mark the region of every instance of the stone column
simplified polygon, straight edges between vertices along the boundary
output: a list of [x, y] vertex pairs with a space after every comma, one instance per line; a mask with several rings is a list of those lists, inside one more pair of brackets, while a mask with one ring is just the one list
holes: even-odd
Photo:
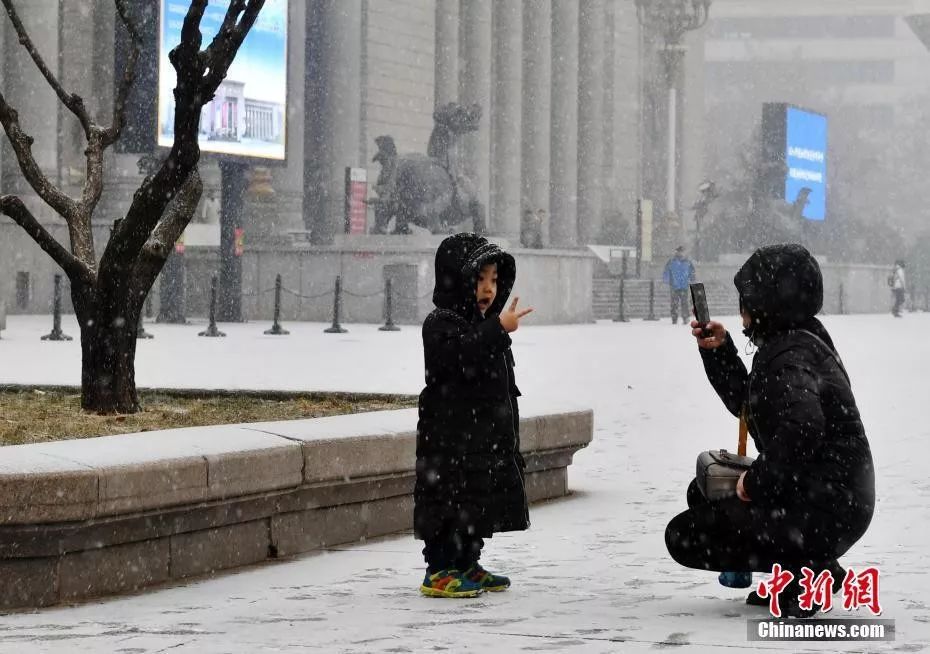
[[[521, 168], [522, 172], [522, 202], [524, 210], [543, 211], [548, 217], [549, 211], [550, 176], [551, 44], [551, 0], [525, 0], [523, 4], [523, 64], [522, 79], [523, 99]], [[548, 243], [548, 218], [542, 225], [544, 243]]]
[[[287, 45], [290, 61], [288, 68], [288, 86], [290, 90], [288, 104], [286, 108], [286, 127], [288, 142], [288, 158], [286, 166], [276, 165], [270, 166], [272, 178], [271, 185], [274, 191], [274, 204], [264, 215], [254, 215], [252, 228], [246, 227], [246, 238], [251, 240], [250, 233], [264, 229], [267, 233], [265, 239], [288, 242], [287, 231], [307, 229], [302, 219], [303, 181], [304, 172], [305, 118], [306, 114], [304, 94], [299, 91], [304, 83], [307, 61], [303, 55], [304, 45], [299, 38], [290, 38]], [[306, 22], [306, 4], [298, 2], [288, 2], [290, 34], [296, 34]], [[270, 227], [260, 227], [260, 223], [270, 223]]]
[[436, 0], [435, 13], [435, 89], [434, 93], [436, 106], [459, 100], [459, 20], [460, 4], [459, 0]]
[[[613, 173], [613, 165], [615, 149], [614, 120], [615, 113], [614, 102], [617, 86], [615, 77], [616, 63], [614, 38], [615, 34], [616, 2], [610, 1], [605, 4], [604, 55], [602, 71], [604, 83], [604, 91], [603, 95], [604, 111], [603, 118], [605, 126], [602, 151], [604, 166], [602, 189], [602, 204], [603, 224], [605, 229], [618, 207], [618, 200], [616, 192], [616, 179]], [[618, 90], [622, 97], [623, 90]]]
[[575, 247], [578, 243], [577, 200], [578, 166], [578, 99], [579, 9], [577, 3], [559, 0], [552, 3], [551, 113], [550, 210], [550, 226], [551, 244], [555, 247]]
[[521, 165], [521, 124], [522, 63], [521, 59], [522, 37], [522, 7], [517, 2], [494, 2], [493, 10], [494, 91], [492, 97], [491, 128], [492, 132], [491, 193], [495, 233], [516, 242], [519, 238], [520, 227]]
[[[59, 184], [60, 131], [62, 127], [62, 112], [67, 112], [50, 86], [45, 80], [22, 45], [8, 17], [3, 12], [4, 48], [4, 91], [7, 101], [18, 113], [22, 130], [34, 138], [32, 151], [37, 164], [45, 176], [55, 185]], [[59, 0], [33, 0], [25, 3], [16, 3], [17, 12], [33, 42], [37, 46], [49, 68], [58, 75], [59, 71]], [[4, 136], [3, 144], [4, 192], [29, 196], [34, 194], [20, 171], [15, 155]], [[30, 204], [40, 218], [51, 216], [53, 212], [42, 203], [40, 207]], [[68, 89], [79, 94], [81, 89]]]
[[604, 173], [604, 141], [608, 126], [604, 118], [605, 59], [605, 27], [606, 13], [604, 0], [579, 0], [579, 28], [578, 147], [578, 230], [581, 245], [594, 243], [601, 232], [602, 218], [602, 193]]
[[[636, 201], [640, 193], [640, 173], [642, 165], [641, 125], [642, 121], [642, 100], [639, 47], [640, 29], [635, 8], [631, 3], [610, 3], [613, 15], [608, 24], [607, 40], [611, 59], [607, 65], [611, 91], [610, 98], [605, 97], [605, 119], [612, 134], [606, 154], [608, 179], [603, 188], [604, 219], [613, 221], [608, 230], [617, 242], [624, 236], [622, 226], [629, 230], [625, 235], [635, 239]], [[622, 214], [622, 224], [618, 220]]]
[[640, 53], [641, 57], [643, 104], [642, 112], [643, 124], [643, 196], [655, 202], [656, 217], [664, 215], [665, 179], [665, 145], [667, 138], [667, 129], [666, 120], [668, 91], [665, 72], [659, 52], [662, 39], [650, 30], [643, 28]]
[[[98, 116], [104, 125], [110, 125], [112, 113], [112, 90], [101, 95], [96, 92], [105, 86], [115, 87], [113, 65], [113, 40], [115, 11], [112, 4], [72, 3], [61, 1], [59, 15], [60, 24], [58, 77], [66, 91], [82, 96], [91, 116]], [[86, 138], [79, 121], [67, 109], [63, 108], [59, 133], [59, 162], [63, 189], [76, 197], [80, 195], [84, 179]], [[101, 38], [100, 27], [111, 29], [104, 33], [105, 42], [99, 47], [108, 47], [109, 57], [102, 62], [96, 57], [95, 48], [97, 40]]]
[[468, 104], [478, 104], [482, 111], [479, 129], [463, 137], [464, 170], [475, 186], [478, 201], [482, 204], [486, 211], [489, 231], [496, 232], [498, 225], [489, 201], [490, 140], [491, 108], [491, 44], [492, 4], [490, 0], [461, 0], [460, 38], [461, 66], [460, 70], [459, 101]]
[[311, 232], [311, 242], [321, 245], [332, 244], [336, 234], [344, 230], [344, 167], [359, 165], [359, 133], [361, 118], [361, 34], [362, 0], [311, 0], [307, 6], [306, 52], [307, 72], [305, 79], [304, 220]]
[[705, 31], [702, 29], [687, 33], [685, 41], [687, 48], [683, 63], [683, 78], [680, 85], [679, 99], [680, 103], [679, 188], [679, 206], [684, 230], [693, 243], [695, 225], [694, 212], [691, 208], [698, 198], [698, 187], [706, 178], [704, 138], [705, 105], [704, 100], [704, 61]]

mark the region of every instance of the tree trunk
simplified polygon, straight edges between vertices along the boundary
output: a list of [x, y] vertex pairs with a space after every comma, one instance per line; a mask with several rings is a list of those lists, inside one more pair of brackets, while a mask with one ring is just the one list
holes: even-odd
[[100, 414], [126, 414], [141, 411], [136, 389], [134, 364], [136, 349], [136, 336], [137, 324], [142, 307], [141, 303], [94, 297], [76, 298], [82, 294], [77, 290], [75, 305], [81, 329], [82, 361], [82, 409]]

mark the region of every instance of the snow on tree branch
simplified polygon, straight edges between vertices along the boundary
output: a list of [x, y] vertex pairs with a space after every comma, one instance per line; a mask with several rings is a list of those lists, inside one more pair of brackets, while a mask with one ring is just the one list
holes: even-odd
[[192, 218], [201, 197], [203, 186], [199, 171], [195, 168], [179, 191], [147, 241], [139, 257], [133, 277], [133, 294], [138, 296], [145, 294], [154, 282], [171, 252]]
[[73, 255], [58, 242], [32, 214], [19, 197], [4, 194], [0, 199], [0, 212], [8, 216], [28, 233], [33, 239], [70, 277], [93, 283], [93, 274], [91, 269]]
[[0, 92], [0, 120], [8, 137], [24, 177], [38, 196], [67, 221], [72, 220], [77, 211], [77, 205], [73, 200], [56, 188], [42, 172], [34, 157], [31, 149], [34, 139], [23, 131], [19, 123], [18, 113], [8, 103], [4, 95]]

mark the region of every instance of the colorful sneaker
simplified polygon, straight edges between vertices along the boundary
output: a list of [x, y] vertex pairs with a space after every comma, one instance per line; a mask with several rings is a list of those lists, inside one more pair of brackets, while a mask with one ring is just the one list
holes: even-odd
[[503, 591], [509, 588], [511, 583], [508, 577], [491, 573], [485, 570], [481, 565], [476, 563], [466, 571], [465, 576], [471, 581], [477, 584], [485, 591], [494, 592]]
[[429, 597], [452, 598], [468, 598], [478, 596], [482, 591], [481, 585], [472, 581], [459, 571], [452, 569], [446, 569], [430, 575], [428, 571], [420, 588], [422, 594]]

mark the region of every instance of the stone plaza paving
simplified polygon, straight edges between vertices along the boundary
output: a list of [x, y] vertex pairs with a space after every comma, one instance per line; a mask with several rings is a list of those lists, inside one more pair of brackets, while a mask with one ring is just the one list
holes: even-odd
[[[523, 328], [515, 334], [516, 378], [524, 395], [568, 401], [595, 411], [595, 440], [569, 470], [570, 497], [532, 508], [529, 532], [499, 535], [488, 542], [482, 562], [489, 568], [511, 574], [515, 584], [511, 591], [463, 601], [429, 600], [415, 592], [423, 571], [420, 544], [407, 534], [360, 543], [133, 595], [0, 617], [0, 652], [261, 652], [317, 650], [331, 652], [498, 651], [632, 652], [671, 648], [692, 652], [747, 651], [921, 651], [930, 646], [930, 574], [923, 559], [930, 533], [930, 485], [926, 473], [930, 425], [927, 420], [930, 314], [909, 314], [900, 321], [884, 315], [825, 317], [850, 373], [877, 464], [878, 505], [870, 531], [841, 561], [849, 567], [879, 566], [884, 617], [897, 621], [894, 643], [748, 643], [746, 620], [766, 613], [743, 604], [745, 592], [722, 588], [713, 574], [679, 568], [665, 553], [663, 534], [666, 522], [685, 507], [684, 492], [699, 450], [735, 446], [736, 424], [707, 385], [693, 341], [682, 326], [642, 322]], [[137, 365], [139, 386], [162, 387], [328, 390], [417, 393], [422, 383], [422, 356], [417, 327], [385, 334], [372, 325], [349, 325], [346, 335], [322, 334], [322, 324], [287, 324], [290, 337], [263, 336], [265, 324], [223, 325], [227, 339], [196, 338], [203, 325], [147, 327], [157, 338], [140, 343]], [[9, 317], [9, 329], [0, 334], [0, 383], [77, 384], [79, 373], [79, 344], [39, 342], [51, 323], [47, 317]], [[65, 330], [77, 335], [76, 325], [65, 317]], [[830, 617], [849, 617], [836, 608]]]

